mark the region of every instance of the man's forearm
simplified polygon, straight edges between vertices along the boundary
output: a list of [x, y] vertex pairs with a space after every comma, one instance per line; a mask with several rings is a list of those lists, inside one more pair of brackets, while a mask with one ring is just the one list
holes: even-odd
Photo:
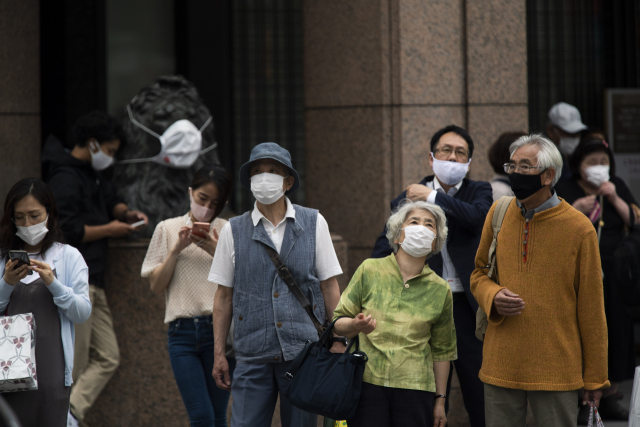
[[336, 278], [333, 277], [320, 282], [320, 286], [324, 301], [326, 313], [326, 317], [329, 321], [333, 318], [333, 314], [338, 304], [340, 297], [340, 292], [338, 283]]
[[233, 314], [233, 308], [232, 304], [233, 300], [233, 288], [222, 286], [219, 285], [214, 298], [213, 313], [214, 337], [214, 357], [220, 357], [225, 355], [226, 342]]
[[125, 214], [129, 210], [128, 206], [124, 203], [119, 203], [113, 208], [112, 213], [112, 217], [121, 221], [126, 222]]
[[82, 239], [82, 243], [85, 243], [99, 240], [111, 237], [111, 231], [108, 223], [103, 225], [98, 225], [94, 226], [84, 225], [84, 235]]

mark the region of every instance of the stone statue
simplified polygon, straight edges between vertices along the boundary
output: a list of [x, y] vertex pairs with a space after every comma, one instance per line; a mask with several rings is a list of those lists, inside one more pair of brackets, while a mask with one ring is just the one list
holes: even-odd
[[[149, 218], [149, 225], [136, 233], [140, 237], [151, 237], [156, 226], [160, 221], [185, 214], [189, 209], [189, 202], [188, 188], [196, 171], [204, 165], [210, 163], [219, 163], [217, 152], [212, 146], [215, 142], [213, 123], [207, 123], [211, 116], [210, 112], [203, 102], [193, 84], [181, 76], [164, 76], [159, 78], [152, 84], [142, 89], [126, 108], [123, 126], [128, 142], [118, 154], [118, 159], [125, 162], [116, 164], [113, 176], [113, 181], [120, 195], [131, 209], [143, 211]], [[194, 126], [187, 124], [197, 131], [201, 129], [201, 145], [206, 153], [190, 156], [196, 160], [192, 165], [172, 164], [168, 157], [164, 157], [166, 164], [150, 158], [158, 157], [162, 147], [159, 137], [176, 122], [184, 119], [189, 120]], [[125, 163], [131, 159], [144, 159], [131, 163]]]

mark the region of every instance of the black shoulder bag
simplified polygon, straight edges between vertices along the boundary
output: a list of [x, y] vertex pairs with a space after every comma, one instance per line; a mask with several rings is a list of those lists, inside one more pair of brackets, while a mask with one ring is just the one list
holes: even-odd
[[326, 322], [324, 325], [319, 322], [315, 316], [311, 304], [295, 281], [291, 273], [285, 264], [284, 264], [276, 250], [269, 246], [265, 245], [268, 255], [275, 266], [278, 275], [285, 283], [307, 313], [316, 328], [319, 337], [322, 335], [326, 328]]

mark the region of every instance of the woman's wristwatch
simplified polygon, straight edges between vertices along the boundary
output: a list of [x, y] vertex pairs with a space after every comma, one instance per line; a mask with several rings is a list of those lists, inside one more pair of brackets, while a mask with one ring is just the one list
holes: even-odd
[[332, 343], [339, 342], [343, 344], [344, 346], [348, 346], [348, 338], [343, 336], [344, 337], [332, 337], [331, 340]]
[[446, 395], [444, 394], [436, 394], [434, 398], [434, 400], [440, 398], [446, 398]]

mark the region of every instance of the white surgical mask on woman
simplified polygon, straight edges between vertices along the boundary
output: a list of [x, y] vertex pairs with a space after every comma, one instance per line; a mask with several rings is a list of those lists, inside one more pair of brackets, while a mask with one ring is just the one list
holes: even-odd
[[274, 203], [284, 195], [283, 185], [284, 177], [280, 175], [269, 173], [261, 173], [255, 175], [250, 178], [251, 184], [251, 190], [255, 198], [263, 205], [269, 205]]
[[587, 181], [596, 186], [596, 187], [600, 187], [601, 184], [610, 180], [609, 170], [610, 172], [610, 166], [606, 165], [595, 165], [587, 167], [584, 171], [586, 176]]
[[404, 251], [411, 256], [419, 258], [428, 255], [431, 251], [433, 242], [437, 235], [433, 231], [422, 225], [412, 225], [404, 228], [403, 229], [405, 233], [405, 238], [403, 242], [399, 243]]
[[[109, 167], [114, 162], [114, 158], [108, 155], [101, 150], [100, 145], [97, 141], [92, 140], [88, 143], [90, 144], [91, 164], [93, 168], [98, 171], [101, 171]], [[92, 150], [97, 149], [97, 151], [95, 154]]]
[[16, 225], [17, 229], [16, 235], [26, 243], [32, 246], [39, 244], [45, 237], [48, 231], [46, 226], [48, 219], [48, 214], [46, 218], [42, 223], [29, 226], [20, 226]]
[[191, 187], [189, 188], [190, 202], [190, 206], [191, 212], [195, 219], [199, 222], [204, 222], [207, 220], [212, 218], [215, 212], [214, 210], [198, 204], [195, 201], [193, 197], [193, 191]]
[[433, 160], [433, 170], [439, 181], [446, 185], [455, 185], [463, 179], [467, 173], [471, 159], [466, 163], [438, 160], [433, 153], [431, 153]]

